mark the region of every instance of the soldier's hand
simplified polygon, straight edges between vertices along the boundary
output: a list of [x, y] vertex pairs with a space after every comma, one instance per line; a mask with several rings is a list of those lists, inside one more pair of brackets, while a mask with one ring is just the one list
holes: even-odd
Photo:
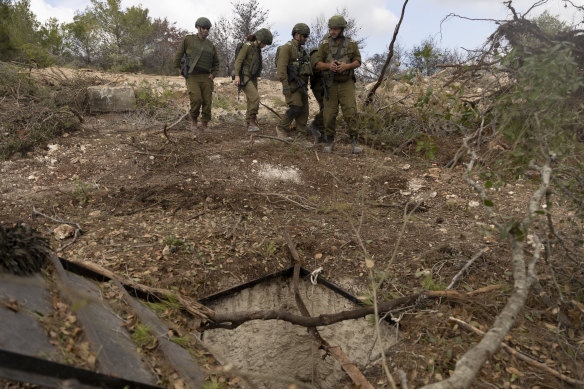
[[239, 76], [235, 76], [234, 80], [234, 84], [237, 86], [241, 85], [240, 84], [240, 78]]
[[289, 97], [291, 94], [290, 88], [288, 87], [283, 87], [283, 94], [287, 97]]

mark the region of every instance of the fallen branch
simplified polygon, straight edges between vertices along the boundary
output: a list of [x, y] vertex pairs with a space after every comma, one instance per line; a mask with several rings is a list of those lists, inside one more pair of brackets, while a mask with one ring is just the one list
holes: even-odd
[[454, 285], [458, 280], [470, 267], [475, 261], [487, 251], [488, 251], [488, 248], [483, 248], [483, 249], [473, 256], [465, 265], [455, 276], [452, 280], [451, 282], [446, 289], [447, 290], [448, 290], [452, 289]]
[[285, 139], [277, 137], [264, 135], [258, 134], [256, 134], [255, 137], [269, 139], [283, 142], [287, 144], [291, 144], [293, 143]]
[[280, 119], [281, 119], [281, 116], [273, 109], [267, 105], [263, 103], [260, 100], [260, 104], [269, 110], [273, 113]]
[[175, 297], [184, 309], [192, 315], [203, 320], [208, 320], [214, 316], [214, 312], [209, 308], [197, 302], [174, 291], [152, 287], [137, 283], [129, 279], [126, 279], [94, 263], [82, 261], [72, 261], [77, 265], [83, 267], [100, 275], [107, 279], [119, 282], [125, 286], [145, 294], [153, 296], [161, 300], [168, 300], [169, 297]]
[[177, 120], [171, 124], [169, 125], [165, 124], [164, 126], [163, 133], [167, 139], [171, 142], [172, 142], [169, 137], [167, 131], [174, 127], [175, 126], [182, 121], [183, 121], [186, 116], [189, 115], [189, 112], [187, 112], [184, 114]]
[[80, 233], [84, 232], [81, 227], [78, 223], [60, 220], [47, 215], [39, 211], [33, 206], [33, 213], [44, 217], [57, 223], [70, 225], [75, 227], [74, 236], [72, 240], [55, 251], [57, 253], [61, 252], [73, 244], [74, 244]]
[[381, 84], [384, 78], [387, 69], [393, 56], [394, 52], [394, 47], [400, 27], [404, 17], [406, 6], [409, 0], [405, 0], [402, 9], [400, 18], [394, 30], [393, 36], [389, 46], [389, 50], [388, 55], [384, 64], [381, 70], [380, 76], [374, 86], [372, 87], [367, 96], [364, 103], [364, 107], [368, 107], [372, 101], [376, 91]]
[[[373, 387], [360, 371], [345, 354], [340, 347], [333, 347], [321, 337], [318, 331], [315, 327], [309, 328], [309, 332], [312, 336], [314, 341], [319, 344], [319, 348], [323, 348], [329, 353], [334, 356], [341, 365], [342, 369], [347, 373], [357, 387], [364, 389], [373, 389]], [[284, 229], [283, 234], [292, 255], [295, 261], [293, 281], [294, 287], [294, 294], [297, 306], [304, 317], [310, 317], [310, 314], [301, 297], [298, 286], [301, 261], [300, 258], [288, 233]]]
[[[543, 370], [557, 378], [562, 380], [573, 385], [583, 387], [584, 385], [584, 381], [577, 380], [569, 377], [557, 371], [552, 369], [545, 364], [533, 359], [526, 355], [518, 351], [503, 342], [502, 341], [501, 346], [503, 349], [519, 359], [524, 361], [533, 366]], [[454, 317], [450, 317], [449, 320], [454, 322], [458, 324], [462, 327], [480, 336], [484, 336], [486, 334], [479, 329], [474, 327], [463, 321]]]

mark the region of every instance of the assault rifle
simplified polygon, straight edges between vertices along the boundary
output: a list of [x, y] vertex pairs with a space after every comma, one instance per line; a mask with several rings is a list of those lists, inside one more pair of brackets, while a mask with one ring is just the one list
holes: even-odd
[[299, 67], [288, 64], [287, 67], [288, 78], [288, 82], [293, 82], [297, 83], [295, 87], [291, 89], [291, 93], [293, 93], [299, 89], [302, 88], [307, 93], [307, 89], [306, 82], [300, 77], [299, 72]]
[[186, 54], [188, 53], [184, 52], [180, 63], [181, 65], [180, 69], [180, 73], [186, 80], [188, 77], [189, 73], [189, 69], [190, 57]]

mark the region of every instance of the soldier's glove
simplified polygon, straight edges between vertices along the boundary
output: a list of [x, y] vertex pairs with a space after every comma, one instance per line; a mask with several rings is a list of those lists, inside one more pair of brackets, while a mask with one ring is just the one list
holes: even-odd
[[291, 94], [290, 88], [288, 87], [283, 87], [283, 94], [287, 97], [289, 97]]

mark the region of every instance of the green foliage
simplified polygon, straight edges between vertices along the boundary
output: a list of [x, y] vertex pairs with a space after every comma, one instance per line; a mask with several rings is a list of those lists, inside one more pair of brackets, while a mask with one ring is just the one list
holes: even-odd
[[440, 282], [434, 282], [431, 274], [428, 274], [422, 281], [422, 285], [426, 291], [427, 290], [438, 291], [446, 289], [446, 285], [445, 285]]
[[151, 330], [147, 325], [141, 323], [137, 323], [132, 334], [132, 339], [138, 346], [142, 347], [153, 344], [157, 341]]
[[77, 201], [77, 203], [81, 206], [82, 206], [86, 205], [89, 199], [89, 195], [90, 185], [86, 183], [79, 179], [75, 179], [75, 188], [73, 192], [73, 196]]
[[539, 163], [552, 155], [559, 161], [566, 161], [582, 153], [582, 143], [577, 141], [578, 131], [573, 130], [580, 128], [582, 107], [571, 102], [573, 95], [584, 85], [581, 72], [572, 54], [573, 46], [567, 42], [542, 50], [539, 54], [527, 55], [516, 48], [504, 59], [503, 64], [516, 73], [517, 81], [513, 88], [499, 99], [496, 108], [499, 129], [511, 146], [510, 151], [499, 163], [498, 171], [511, 172], [514, 176], [523, 173], [532, 161]]
[[167, 81], [159, 81], [154, 84], [149, 83], [147, 80], [142, 80], [141, 82], [135, 90], [137, 108], [140, 113], [153, 117], [160, 120], [171, 120], [176, 114], [175, 109], [172, 103], [178, 96], [178, 92], [171, 88]]
[[225, 383], [219, 381], [219, 379], [215, 377], [210, 377], [208, 381], [204, 382], [202, 386], [201, 385], [201, 389], [222, 389], [226, 388]]
[[166, 238], [165, 244], [170, 248], [180, 252], [183, 254], [192, 254], [194, 251], [194, 246], [186, 241], [184, 238], [181, 238], [174, 235], [171, 235]]
[[261, 250], [261, 255], [266, 259], [268, 259], [272, 257], [277, 252], [278, 248], [278, 247], [275, 241], [271, 240], [262, 245]]
[[426, 159], [433, 160], [435, 159], [435, 154], [437, 150], [434, 137], [427, 135], [423, 135], [417, 142], [416, 152], [424, 151], [424, 155]]

